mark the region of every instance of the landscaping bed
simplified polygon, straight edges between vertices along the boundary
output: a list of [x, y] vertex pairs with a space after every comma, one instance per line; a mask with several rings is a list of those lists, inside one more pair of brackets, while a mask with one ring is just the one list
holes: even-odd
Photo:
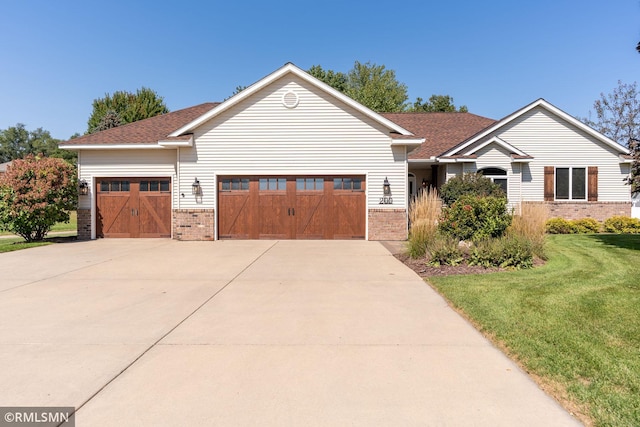
[[433, 266], [427, 264], [424, 258], [417, 259], [411, 258], [407, 253], [401, 253], [394, 256], [417, 273], [419, 276], [424, 277], [441, 276], [467, 274], [478, 274], [491, 273], [506, 270], [501, 268], [495, 267], [486, 268], [481, 266], [475, 265], [462, 264], [454, 266], [447, 265]]

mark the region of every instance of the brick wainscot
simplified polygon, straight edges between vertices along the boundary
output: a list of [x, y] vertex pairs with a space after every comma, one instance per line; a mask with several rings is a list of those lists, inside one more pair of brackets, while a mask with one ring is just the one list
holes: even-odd
[[172, 216], [173, 232], [173, 238], [177, 240], [202, 241], [207, 241], [214, 240], [215, 212], [213, 209], [181, 209], [179, 210], [173, 210]]
[[558, 217], [570, 220], [574, 219], [591, 218], [595, 219], [601, 222], [614, 216], [631, 216], [631, 202], [567, 202], [558, 201], [554, 202], [522, 202], [532, 204], [543, 204], [547, 206], [549, 219]]
[[408, 235], [407, 222], [407, 213], [405, 209], [369, 209], [368, 214], [368, 223], [369, 231], [368, 236], [369, 240], [388, 240], [401, 241], [406, 240]]

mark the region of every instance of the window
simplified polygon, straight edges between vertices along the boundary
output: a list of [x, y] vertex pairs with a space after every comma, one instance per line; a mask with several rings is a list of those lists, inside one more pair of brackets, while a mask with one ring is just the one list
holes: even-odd
[[170, 184], [169, 180], [141, 180], [140, 183], [140, 192], [169, 192]]
[[586, 200], [587, 196], [586, 167], [578, 168], [569, 167], [565, 168], [555, 168], [555, 200]]
[[222, 178], [222, 191], [249, 191], [249, 185], [250, 179], [248, 178]]
[[352, 178], [344, 177], [342, 178], [334, 178], [334, 190], [345, 190], [358, 191], [362, 190], [362, 182], [361, 178]]
[[310, 191], [320, 191], [324, 190], [324, 178], [296, 178], [296, 190], [301, 191], [307, 190]]
[[286, 191], [286, 178], [259, 178], [259, 191]]
[[508, 192], [508, 182], [507, 173], [505, 170], [498, 168], [484, 168], [477, 171], [487, 178], [491, 179], [495, 184], [499, 185], [506, 195]]
[[130, 182], [127, 180], [116, 180], [106, 181], [102, 180], [104, 181], [100, 181], [100, 192], [126, 192], [130, 191]]
[[544, 166], [544, 201], [562, 200], [571, 201], [598, 201], [598, 166], [580, 167], [564, 167]]

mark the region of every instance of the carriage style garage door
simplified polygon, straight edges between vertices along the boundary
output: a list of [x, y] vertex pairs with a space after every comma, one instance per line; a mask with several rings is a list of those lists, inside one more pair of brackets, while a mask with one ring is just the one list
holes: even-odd
[[262, 239], [365, 239], [366, 215], [365, 182], [364, 176], [244, 176], [242, 177], [218, 177], [218, 212], [219, 238]]
[[97, 198], [96, 203], [97, 237], [118, 237], [131, 238], [142, 237], [146, 238], [157, 237], [171, 237], [171, 182], [169, 178], [101, 178], [97, 180], [96, 190]]

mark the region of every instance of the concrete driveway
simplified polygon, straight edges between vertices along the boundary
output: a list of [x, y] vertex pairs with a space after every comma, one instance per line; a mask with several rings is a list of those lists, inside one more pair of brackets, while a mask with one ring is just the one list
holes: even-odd
[[0, 406], [75, 406], [77, 426], [130, 425], [320, 425], [547, 426], [580, 425], [541, 390], [523, 372], [459, 316], [429, 286], [396, 259], [380, 243], [360, 241], [256, 241], [180, 242], [168, 240], [112, 240], [53, 245], [0, 255]]

